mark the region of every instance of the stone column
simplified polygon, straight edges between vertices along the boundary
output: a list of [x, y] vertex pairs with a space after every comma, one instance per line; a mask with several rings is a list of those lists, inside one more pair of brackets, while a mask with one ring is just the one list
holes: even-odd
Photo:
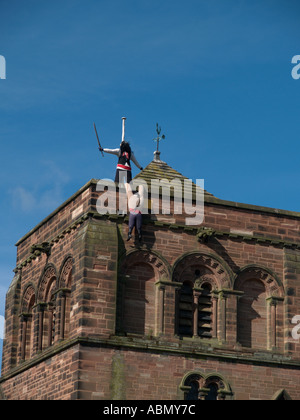
[[55, 313], [56, 317], [55, 322], [55, 332], [54, 343], [64, 340], [66, 332], [66, 319], [67, 301], [68, 297], [70, 294], [70, 289], [59, 289], [56, 293], [56, 300]]
[[226, 341], [226, 334], [227, 330], [226, 326], [227, 322], [227, 315], [226, 311], [227, 307], [227, 297], [226, 293], [223, 292], [225, 291], [220, 291], [219, 296], [219, 320], [218, 325], [219, 323], [218, 334], [219, 340], [223, 343], [227, 342]]
[[27, 327], [29, 314], [21, 314], [20, 317], [20, 321], [22, 325], [22, 329], [21, 344], [21, 360], [25, 360], [26, 354], [26, 344]]
[[53, 343], [53, 337], [54, 321], [54, 315], [55, 307], [53, 303], [48, 303], [48, 329], [47, 346], [50, 347]]
[[199, 289], [194, 289], [193, 292], [193, 302], [194, 306], [193, 323], [193, 337], [198, 337], [198, 331], [199, 313], [199, 299], [201, 292]]
[[37, 348], [38, 352], [43, 350], [43, 344], [44, 324], [44, 313], [46, 305], [45, 303], [40, 303], [36, 305], [36, 308], [38, 316], [38, 346]]
[[159, 336], [164, 334], [164, 306], [165, 288], [166, 287], [159, 283], [157, 285], [157, 304], [156, 306], [157, 310], [156, 317], [156, 321], [155, 336]]
[[216, 294], [213, 294], [212, 297], [212, 338], [217, 338], [218, 334], [218, 298]]
[[32, 323], [33, 321], [33, 349], [32, 354], [35, 355], [39, 350], [39, 335], [40, 315], [40, 305], [38, 304], [36, 305], [34, 305], [32, 309], [33, 318]]
[[62, 291], [61, 291], [60, 295], [61, 299], [60, 316], [60, 329], [59, 336], [60, 340], [63, 340], [65, 337], [66, 311], [66, 304], [67, 296], [66, 292]]
[[179, 287], [175, 287], [175, 330], [177, 335], [179, 335], [179, 308], [180, 294], [181, 288]]
[[210, 388], [202, 388], [200, 389], [199, 390], [199, 400], [205, 401], [205, 400], [208, 395], [210, 390], [208, 389]]
[[226, 400], [227, 395], [228, 396], [229, 396], [233, 395], [229, 392], [221, 389], [221, 390], [218, 391], [218, 393], [217, 400], [221, 400], [222, 401]]
[[268, 311], [268, 350], [275, 351], [277, 348], [277, 306], [279, 302], [284, 300], [282, 298], [274, 297], [269, 297], [268, 299], [267, 297]]

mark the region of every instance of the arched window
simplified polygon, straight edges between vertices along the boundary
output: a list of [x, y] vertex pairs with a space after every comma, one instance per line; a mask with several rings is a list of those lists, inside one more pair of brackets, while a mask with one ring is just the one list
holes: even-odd
[[154, 335], [155, 323], [155, 297], [156, 293], [155, 280], [155, 273], [153, 268], [148, 264], [138, 263], [128, 268], [125, 279], [126, 279], [123, 300], [123, 327], [125, 332], [128, 333], [146, 335]]
[[53, 278], [48, 286], [45, 301], [47, 304], [44, 316], [44, 347], [48, 347], [54, 344], [54, 340], [55, 331], [56, 313], [56, 297], [54, 293], [56, 288], [56, 278]]
[[[199, 337], [205, 339], [209, 339], [216, 337], [217, 331], [216, 325], [217, 321], [217, 307], [213, 304], [212, 293], [212, 281], [209, 283], [207, 276], [202, 279], [197, 278], [195, 282], [184, 281], [182, 286], [178, 293], [177, 306], [177, 333], [179, 337]], [[199, 272], [196, 269], [196, 274]]]
[[72, 283], [73, 261], [73, 257], [68, 257], [63, 264], [60, 275], [59, 283], [59, 287], [60, 291], [58, 297], [59, 295], [59, 304], [58, 304], [60, 312], [59, 321], [59, 335], [61, 340], [68, 338], [70, 333], [70, 328], [71, 306], [71, 289]]
[[292, 400], [291, 396], [289, 394], [285, 389], [280, 389], [282, 390], [277, 391], [273, 397], [272, 396], [272, 400], [284, 401], [288, 401]]
[[199, 399], [199, 382], [196, 380], [192, 381], [189, 383], [190, 388], [186, 394], [185, 400], [190, 400], [194, 401]]
[[[180, 337], [198, 337], [202, 339], [218, 339], [221, 341], [226, 341], [226, 322], [220, 324], [218, 316], [222, 316], [225, 320], [226, 312], [226, 302], [221, 294], [221, 290], [232, 289], [234, 276], [230, 268], [221, 258], [216, 255], [196, 252], [192, 252], [180, 257], [174, 265], [172, 275], [172, 282], [176, 283], [176, 292], [175, 312], [176, 316], [175, 329], [175, 333]], [[182, 286], [177, 287], [178, 283]]]
[[273, 350], [282, 346], [283, 335], [281, 330], [277, 326], [283, 322], [283, 307], [282, 307], [284, 292], [283, 288], [279, 280], [267, 269], [254, 266], [248, 266], [243, 269], [236, 280], [235, 288], [243, 294], [238, 300], [237, 315], [237, 340], [242, 346], [259, 350]]
[[56, 313], [56, 300], [57, 280], [56, 270], [53, 265], [49, 265], [45, 270], [42, 276], [39, 284], [38, 297], [38, 304], [39, 308], [38, 319], [38, 350], [40, 351], [50, 346], [54, 343], [55, 335]]
[[34, 345], [33, 340], [34, 342], [33, 325], [33, 307], [35, 304], [36, 297], [35, 296], [35, 291], [32, 286], [28, 286], [23, 296], [22, 302], [22, 306], [21, 323], [22, 323], [21, 330], [21, 359], [24, 360], [30, 359], [32, 354]]
[[217, 384], [212, 382], [213, 383], [208, 384], [207, 386], [208, 391], [206, 397], [205, 395], [205, 400], [207, 401], [211, 400], [214, 401], [218, 400], [218, 388]]
[[239, 300], [238, 309], [238, 326], [237, 330], [238, 342], [245, 347], [261, 349], [266, 349], [267, 345], [267, 311], [266, 292], [263, 282], [254, 279], [246, 282], [243, 288], [244, 296]]
[[232, 399], [233, 395], [231, 388], [227, 381], [226, 382], [224, 378], [217, 374], [210, 374], [206, 375], [198, 372], [190, 372], [185, 376], [180, 385], [180, 389], [183, 393], [184, 400], [201, 400], [205, 401], [212, 400], [224, 400], [227, 398]]
[[160, 256], [155, 253], [140, 250], [131, 252], [124, 256], [123, 260], [120, 265], [117, 298], [117, 317], [116, 330], [118, 334], [134, 334], [143, 335], [149, 337], [156, 337], [164, 333], [165, 321], [164, 305], [165, 300], [164, 289], [160, 284], [160, 279], [168, 279], [170, 275], [170, 268], [166, 262]]

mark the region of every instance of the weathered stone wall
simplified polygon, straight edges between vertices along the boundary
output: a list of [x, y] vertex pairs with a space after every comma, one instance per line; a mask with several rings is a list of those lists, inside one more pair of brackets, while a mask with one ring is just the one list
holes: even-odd
[[[201, 372], [207, 386], [211, 374], [217, 373], [233, 390], [226, 398], [245, 399], [270, 399], [283, 388], [293, 398], [298, 400], [300, 356], [300, 344], [291, 338], [292, 319], [300, 310], [300, 252], [299, 237], [300, 215], [292, 213], [226, 202], [210, 197], [206, 197], [205, 218], [202, 226], [185, 226], [185, 215], [144, 215], [143, 240], [127, 242], [128, 218], [121, 216], [100, 216], [96, 211], [98, 194], [95, 181], [90, 183], [19, 241], [15, 276], [7, 294], [6, 307], [6, 335], [4, 343], [1, 385], [3, 396], [8, 399], [40, 398], [71, 399], [179, 399], [184, 397], [183, 380], [189, 372]], [[181, 316], [180, 301], [183, 285], [189, 285], [192, 293], [187, 312], [191, 330], [190, 337], [178, 333], [178, 323]], [[198, 327], [199, 313], [204, 310], [198, 303], [203, 297], [203, 286], [210, 285], [209, 324], [210, 338], [201, 338]], [[67, 272], [65, 266], [68, 257], [72, 263], [72, 270]], [[44, 243], [42, 249], [31, 246]], [[23, 351], [30, 343], [30, 351]], [[30, 286], [31, 294], [25, 295]]]

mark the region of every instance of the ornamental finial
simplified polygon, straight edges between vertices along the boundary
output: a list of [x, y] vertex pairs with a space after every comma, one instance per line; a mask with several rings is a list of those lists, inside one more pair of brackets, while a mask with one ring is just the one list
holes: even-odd
[[161, 127], [156, 122], [156, 127], [157, 137], [153, 139], [156, 143], [157, 141], [157, 149], [156, 151], [158, 154], [159, 150], [159, 146], [160, 140], [161, 142], [164, 138], [165, 140], [165, 135], [160, 136], [161, 131]]

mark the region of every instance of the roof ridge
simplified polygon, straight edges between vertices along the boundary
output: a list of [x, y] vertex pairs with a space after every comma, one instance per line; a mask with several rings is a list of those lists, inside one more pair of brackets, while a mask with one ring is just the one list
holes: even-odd
[[[152, 179], [166, 179], [170, 181], [178, 177], [181, 180], [186, 180], [190, 179], [179, 172], [166, 163], [160, 160], [154, 160], [148, 164], [134, 179], [141, 179], [145, 180], [149, 187]], [[206, 196], [214, 197], [212, 194], [204, 190]], [[198, 186], [192, 181], [193, 188], [196, 188]]]

